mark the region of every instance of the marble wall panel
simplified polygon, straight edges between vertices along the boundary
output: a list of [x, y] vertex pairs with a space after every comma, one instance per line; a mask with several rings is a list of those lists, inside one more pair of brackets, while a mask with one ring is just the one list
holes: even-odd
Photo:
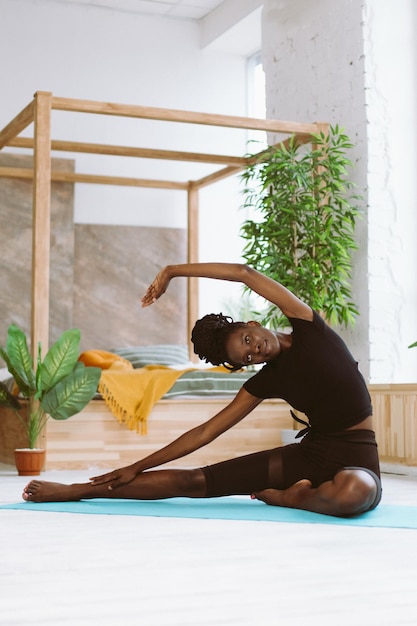
[[[7, 178], [0, 177], [0, 343], [4, 344], [9, 324], [13, 322], [30, 334], [32, 222], [32, 182], [28, 180]], [[61, 332], [70, 326], [72, 321], [73, 251], [74, 247], [73, 208], [74, 185], [69, 183], [53, 183], [51, 203], [51, 261], [50, 284], [50, 342], [55, 341]], [[0, 153], [0, 166], [32, 167], [32, 156]], [[74, 161], [65, 159], [53, 159], [53, 170], [71, 172], [74, 168]]]
[[181, 344], [187, 343], [186, 316], [186, 279], [177, 279], [172, 282], [169, 289], [157, 303], [144, 309], [140, 305], [140, 299], [159, 270], [167, 264], [185, 262], [187, 246], [186, 231], [181, 229], [124, 226], [75, 224], [75, 249], [73, 322], [82, 332], [82, 349], [107, 349], [117, 347], [166, 343]]

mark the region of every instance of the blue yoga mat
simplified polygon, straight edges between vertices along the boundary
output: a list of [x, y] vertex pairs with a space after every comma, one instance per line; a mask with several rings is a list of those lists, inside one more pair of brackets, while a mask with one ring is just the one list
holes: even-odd
[[375, 510], [350, 518], [340, 518], [299, 510], [270, 506], [250, 498], [230, 497], [204, 499], [175, 498], [164, 500], [147, 501], [139, 500], [103, 499], [86, 500], [75, 502], [62, 502], [41, 503], [25, 502], [1, 505], [0, 509], [9, 509], [27, 511], [57, 512], [81, 514], [124, 515], [161, 517], [261, 521], [295, 523], [309, 523], [332, 524], [356, 526], [404, 528], [417, 529], [417, 506], [389, 505], [379, 505]]

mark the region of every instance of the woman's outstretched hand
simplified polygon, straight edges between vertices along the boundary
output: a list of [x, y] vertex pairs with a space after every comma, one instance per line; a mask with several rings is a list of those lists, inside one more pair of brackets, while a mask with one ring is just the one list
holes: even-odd
[[142, 303], [142, 307], [146, 307], [154, 303], [160, 296], [164, 294], [169, 284], [170, 280], [168, 273], [167, 268], [163, 268], [157, 275], [147, 290], [141, 301]]
[[112, 490], [127, 484], [131, 482], [136, 478], [137, 474], [135, 470], [131, 467], [124, 467], [99, 476], [93, 477], [89, 479], [91, 484], [95, 486], [101, 485], [108, 484], [108, 489]]

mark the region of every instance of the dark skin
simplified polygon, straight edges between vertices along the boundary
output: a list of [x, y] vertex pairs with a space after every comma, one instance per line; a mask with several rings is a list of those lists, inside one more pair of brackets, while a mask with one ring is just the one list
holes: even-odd
[[240, 365], [252, 365], [265, 363], [279, 356], [282, 351], [286, 350], [291, 346], [292, 340], [291, 335], [275, 332], [261, 326], [258, 322], [250, 321], [246, 326], [235, 330], [228, 338], [226, 342], [226, 351], [231, 362]]
[[[96, 498], [158, 499], [182, 496], [193, 497], [206, 497], [206, 488], [204, 475], [201, 469], [183, 470], [156, 470], [152, 469], [187, 455], [211, 442], [246, 417], [262, 400], [250, 394], [243, 387], [231, 402], [211, 419], [187, 432], [168, 445], [131, 465], [90, 479], [89, 483], [69, 485], [33, 480], [23, 489], [23, 499], [34, 501], [63, 501]], [[310, 480], [301, 480], [286, 490], [267, 489], [250, 496], [271, 505], [297, 508], [330, 515], [342, 516], [357, 514], [368, 509], [375, 499], [377, 487], [371, 476], [365, 471], [348, 469], [340, 472], [333, 479], [313, 489]], [[283, 286], [245, 265], [216, 263], [202, 263], [167, 266], [159, 272], [142, 299], [142, 307], [153, 305], [165, 292], [174, 277], [199, 277], [240, 282], [279, 308], [287, 316], [312, 322], [313, 310]], [[243, 366], [251, 364], [266, 363], [291, 346], [291, 336], [264, 328], [255, 322], [248, 322], [245, 327], [239, 328], [227, 339], [226, 350], [231, 363]], [[370, 416], [352, 429], [372, 429], [372, 417]]]

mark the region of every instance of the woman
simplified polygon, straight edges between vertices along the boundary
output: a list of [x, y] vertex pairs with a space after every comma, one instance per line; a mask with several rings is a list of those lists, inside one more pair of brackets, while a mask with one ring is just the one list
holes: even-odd
[[[254, 322], [235, 322], [221, 314], [206, 316], [196, 323], [192, 335], [195, 353], [213, 365], [224, 364], [233, 370], [248, 365], [265, 363], [264, 367], [247, 381], [231, 403], [208, 421], [190, 430], [165, 447], [132, 465], [90, 479], [90, 483], [69, 485], [32, 480], [24, 489], [23, 499], [35, 501], [57, 501], [107, 497], [137, 499], [154, 499], [176, 497], [210, 497], [235, 494], [247, 494], [268, 504], [302, 509], [337, 516], [355, 515], [374, 508], [380, 501], [381, 491], [378, 455], [372, 423], [372, 405], [364, 380], [345, 344], [310, 307], [280, 284], [245, 265], [217, 263], [169, 265], [158, 274], [142, 299], [142, 306], [147, 307], [162, 297], [173, 277], [201, 277], [240, 282], [278, 307], [294, 327], [291, 335], [266, 329]], [[147, 471], [176, 459], [181, 458], [209, 443], [243, 419], [264, 399], [273, 397], [282, 398], [307, 415], [310, 423], [300, 443], [248, 455], [206, 467], [188, 470], [171, 469]]]

